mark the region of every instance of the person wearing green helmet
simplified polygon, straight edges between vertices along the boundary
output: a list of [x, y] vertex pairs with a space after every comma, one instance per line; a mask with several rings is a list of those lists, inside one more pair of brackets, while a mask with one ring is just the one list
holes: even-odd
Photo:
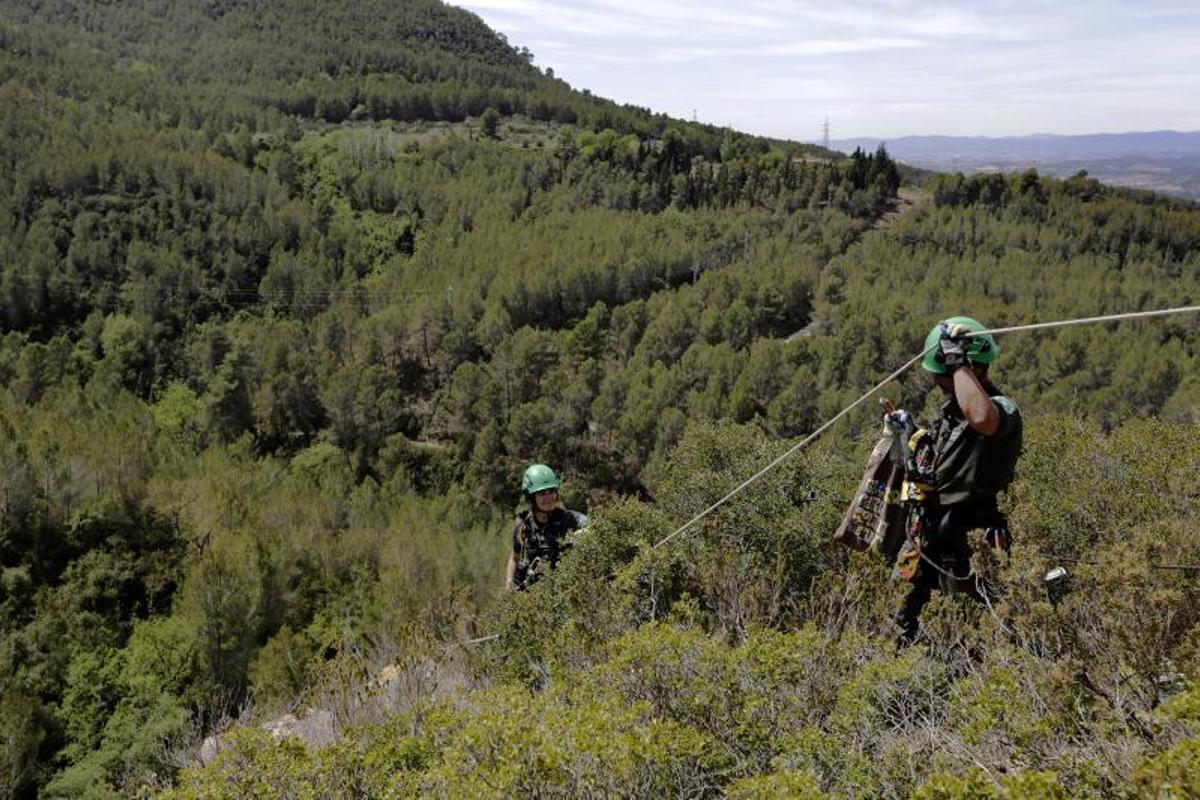
[[563, 508], [559, 502], [560, 481], [552, 469], [545, 464], [533, 464], [525, 470], [521, 483], [522, 492], [529, 506], [518, 514], [514, 525], [511, 550], [506, 571], [506, 585], [509, 590], [526, 589], [536, 581], [544, 570], [555, 565], [561, 555], [570, 545], [569, 535], [587, 525], [587, 518], [584, 514]]
[[897, 573], [912, 584], [895, 618], [902, 630], [901, 643], [908, 644], [918, 635], [920, 613], [935, 587], [945, 591], [963, 591], [980, 601], [989, 601], [992, 593], [972, 572], [970, 534], [979, 530], [990, 546], [1007, 550], [1009, 542], [1008, 524], [996, 497], [1011, 484], [1023, 442], [1023, 422], [1018, 406], [990, 380], [989, 367], [1000, 351], [994, 338], [979, 320], [959, 315], [943, 320], [927, 334], [922, 365], [947, 397], [940, 414], [918, 445], [918, 459], [928, 486], [917, 531], [919, 541], [906, 543], [909, 569], [898, 569], [905, 561], [902, 550]]

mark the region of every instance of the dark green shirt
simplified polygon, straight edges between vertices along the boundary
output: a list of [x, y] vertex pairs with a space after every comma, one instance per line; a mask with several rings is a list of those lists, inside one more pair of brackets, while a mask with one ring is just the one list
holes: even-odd
[[995, 506], [997, 494], [1006, 489], [1013, 479], [1016, 463], [1021, 452], [1023, 439], [1023, 423], [1017, 404], [988, 382], [984, 387], [1000, 414], [1000, 425], [992, 436], [986, 437], [971, 428], [955, 401], [951, 399], [942, 407], [942, 415], [934, 426], [934, 470], [938, 504], [943, 506], [967, 503], [990, 508]]

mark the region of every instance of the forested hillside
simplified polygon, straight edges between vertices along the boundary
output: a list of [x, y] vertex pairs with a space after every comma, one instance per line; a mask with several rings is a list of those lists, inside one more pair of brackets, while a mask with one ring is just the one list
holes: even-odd
[[[911, 357], [934, 321], [964, 311], [996, 326], [1194, 304], [1200, 291], [1200, 210], [1081, 178], [931, 176], [915, 206], [895, 215], [903, 170], [882, 150], [845, 156], [667, 118], [572, 90], [469, 14], [430, 0], [207, 2], [61, 0], [0, 6], [0, 764], [0, 796], [125, 797], [147, 788], [176, 796], [824, 796], [1098, 796], [1197, 790], [1200, 573], [1154, 565], [1200, 564], [1197, 316], [1004, 337], [996, 376], [1027, 416], [1027, 452], [1007, 501], [1018, 546], [998, 571], [1011, 591], [993, 612], [939, 600], [924, 644], [896, 656], [888, 613], [900, 595], [879, 564], [832, 549], [830, 538], [878, 427], [875, 410], [859, 412], [707, 522], [660, 549], [650, 546]], [[548, 462], [565, 477], [565, 501], [595, 521], [558, 569], [531, 591], [503, 597], [503, 569], [522, 468]], [[336, 742], [322, 749], [260, 733], [263, 720], [311, 708], [332, 714]], [[1077, 589], [1052, 606], [1038, 580], [1055, 559], [1071, 559]], [[929, 385], [913, 372], [887, 394], [919, 411]], [[198, 766], [201, 740], [228, 728], [215, 764]]]

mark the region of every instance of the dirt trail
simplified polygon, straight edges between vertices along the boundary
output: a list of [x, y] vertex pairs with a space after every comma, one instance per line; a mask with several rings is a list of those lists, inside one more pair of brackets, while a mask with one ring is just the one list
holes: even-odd
[[912, 187], [899, 187], [897, 197], [891, 208], [877, 219], [872, 227], [876, 229], [888, 227], [902, 214], [918, 202], [928, 198], [928, 193]]

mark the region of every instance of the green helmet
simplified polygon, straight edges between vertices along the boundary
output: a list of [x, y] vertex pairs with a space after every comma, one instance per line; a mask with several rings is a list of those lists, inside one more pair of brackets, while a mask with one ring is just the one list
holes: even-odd
[[[988, 330], [979, 320], [964, 316], [955, 316], [942, 321], [929, 332], [925, 339], [925, 352], [921, 364], [926, 371], [937, 374], [943, 374], [947, 372], [945, 365], [938, 360], [938, 342], [946, 329], [955, 326], [961, 326], [972, 332]], [[998, 354], [998, 347], [995, 340], [991, 334], [970, 337], [967, 346], [967, 357], [972, 363], [987, 364], [993, 361]]]
[[531, 495], [547, 489], [557, 489], [560, 483], [558, 478], [551, 468], [543, 464], [533, 464], [525, 470], [521, 483], [521, 488], [526, 495]]

